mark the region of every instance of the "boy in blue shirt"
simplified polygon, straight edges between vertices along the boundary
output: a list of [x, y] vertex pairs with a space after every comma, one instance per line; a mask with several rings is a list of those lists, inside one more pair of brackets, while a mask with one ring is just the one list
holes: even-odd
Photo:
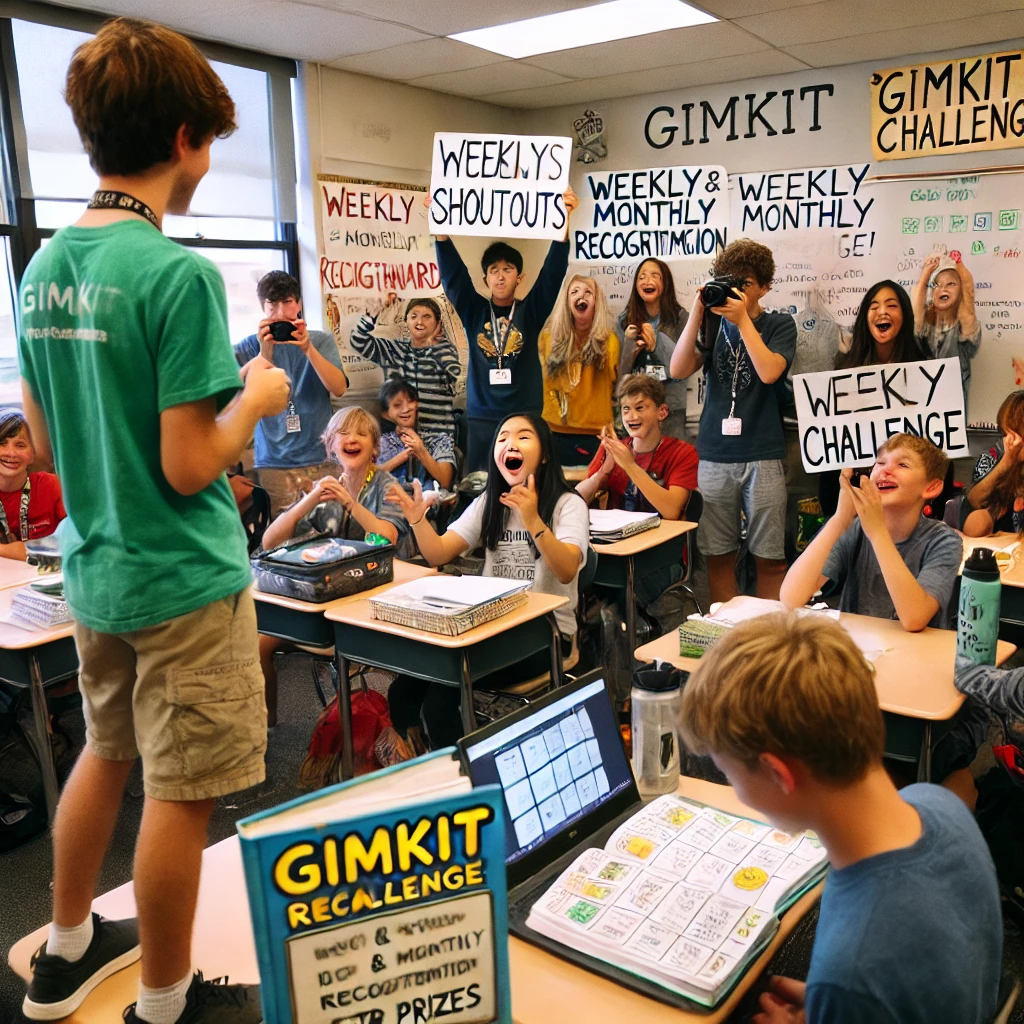
[[994, 1016], [1001, 970], [1002, 924], [995, 870], [983, 838], [969, 811], [955, 795], [942, 787], [919, 783], [898, 792], [882, 765], [885, 728], [870, 667], [848, 632], [828, 618], [787, 613], [770, 614], [736, 626], [706, 654], [684, 688], [680, 717], [681, 738], [695, 753], [708, 753], [727, 776], [740, 799], [782, 830], [814, 829], [827, 850], [832, 869], [826, 881], [807, 982], [777, 977], [762, 997], [756, 1024], [932, 1024], [985, 1024]]
[[436, 236], [436, 253], [443, 289], [465, 328], [468, 343], [466, 472], [485, 470], [491, 459], [491, 446], [498, 423], [516, 412], [541, 413], [543, 406], [543, 383], [538, 351], [538, 336], [555, 303], [569, 263], [568, 218], [579, 202], [571, 187], [562, 195], [567, 213], [564, 240], [552, 242], [536, 282], [521, 302], [516, 299], [516, 290], [524, 281], [522, 253], [505, 242], [493, 241], [485, 250], [481, 262], [484, 284], [490, 298], [480, 296], [454, 243], [445, 235]]
[[[270, 271], [257, 284], [257, 295], [264, 313], [257, 332], [235, 345], [236, 358], [243, 369], [258, 356], [285, 370], [292, 383], [290, 402], [283, 413], [261, 419], [255, 430], [255, 465], [261, 486], [268, 492], [274, 517], [303, 495], [305, 483], [334, 472], [334, 465], [327, 462], [322, 436], [333, 411], [330, 399], [342, 397], [349, 383], [342, 368], [338, 347], [332, 335], [322, 331], [308, 330], [302, 316], [300, 287], [297, 279], [282, 271]], [[281, 322], [292, 324], [291, 336], [281, 341], [274, 337], [270, 325]]]

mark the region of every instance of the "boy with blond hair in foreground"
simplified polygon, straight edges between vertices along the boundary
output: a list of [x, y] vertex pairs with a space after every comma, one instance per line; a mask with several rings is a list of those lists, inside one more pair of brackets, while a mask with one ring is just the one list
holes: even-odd
[[884, 618], [898, 618], [907, 631], [919, 631], [928, 626], [949, 628], [949, 605], [963, 553], [961, 537], [945, 523], [922, 516], [924, 505], [941, 494], [949, 458], [929, 440], [910, 434], [897, 434], [880, 446], [869, 477], [863, 477], [856, 486], [850, 469], [842, 471], [838, 508], [786, 574], [779, 596], [789, 609], [802, 606], [830, 579], [841, 587], [839, 610]]
[[692, 752], [710, 754], [742, 800], [781, 830], [813, 829], [827, 849], [832, 867], [825, 886], [807, 983], [776, 977], [762, 997], [755, 1024], [849, 1024], [911, 1024], [940, 1021], [950, 1024], [983, 1024], [994, 1016], [1001, 968], [1002, 926], [995, 870], [983, 837], [964, 803], [942, 787], [917, 783], [898, 792], [881, 764], [885, 730], [870, 667], [848, 633], [825, 617], [775, 613], [734, 627], [706, 654], [684, 688], [680, 719], [681, 738]]

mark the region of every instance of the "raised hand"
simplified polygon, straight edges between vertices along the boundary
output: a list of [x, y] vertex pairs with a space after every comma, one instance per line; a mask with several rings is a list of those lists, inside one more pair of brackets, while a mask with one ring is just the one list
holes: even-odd
[[413, 428], [401, 428], [398, 433], [399, 438], [407, 450], [411, 452], [421, 459], [426, 453], [424, 442]]
[[860, 486], [856, 488], [849, 487], [849, 492], [865, 535], [870, 541], [884, 533], [887, 533], [880, 493], [872, 480], [867, 475], [860, 479]]
[[318, 479], [316, 490], [320, 502], [337, 501], [347, 510], [351, 509], [354, 499], [350, 492], [342, 481], [332, 476], [326, 476]]
[[614, 464], [627, 471], [630, 466], [636, 463], [631, 446], [619, 439], [613, 431], [605, 428], [602, 433], [601, 445], [607, 453], [605, 462], [609, 462], [608, 455], [614, 460]]
[[517, 509], [524, 524], [531, 533], [535, 533], [541, 523], [538, 512], [538, 497], [534, 474], [529, 474], [526, 485], [517, 484], [504, 494], [500, 496], [501, 503], [511, 508]]
[[430, 503], [424, 500], [423, 490], [419, 479], [414, 479], [413, 484], [413, 491], [411, 495], [402, 487], [396, 483], [388, 486], [386, 493], [386, 500], [390, 503], [398, 506], [399, 510], [410, 525], [416, 525], [423, 519], [430, 507]]

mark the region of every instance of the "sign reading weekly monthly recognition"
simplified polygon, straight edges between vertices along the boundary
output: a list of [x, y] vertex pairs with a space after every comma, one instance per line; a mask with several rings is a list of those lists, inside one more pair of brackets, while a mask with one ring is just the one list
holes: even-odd
[[810, 473], [872, 465], [879, 447], [890, 437], [903, 432], [925, 437], [954, 459], [969, 454], [959, 359], [952, 358], [906, 363], [894, 363], [794, 375], [793, 381], [801, 454], [805, 470]]
[[568, 217], [562, 197], [568, 187], [573, 141], [567, 137], [458, 133], [436, 133], [434, 137], [429, 211], [430, 231], [437, 235], [481, 235], [491, 237], [563, 238]]
[[871, 121], [873, 156], [878, 161], [1012, 148], [1024, 145], [1024, 51], [1018, 50], [960, 58], [875, 72], [871, 79]]

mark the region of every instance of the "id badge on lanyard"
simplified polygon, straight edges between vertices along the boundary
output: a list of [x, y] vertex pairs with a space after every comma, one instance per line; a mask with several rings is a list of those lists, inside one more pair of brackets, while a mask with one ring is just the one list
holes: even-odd
[[300, 417], [296, 411], [293, 403], [289, 401], [285, 420], [286, 432], [290, 434], [301, 432], [301, 422]]
[[512, 375], [511, 368], [502, 365], [504, 350], [509, 334], [513, 327], [513, 321], [516, 305], [514, 300], [503, 332], [499, 332], [498, 321], [493, 306], [490, 307], [491, 315], [492, 336], [494, 340], [497, 357], [497, 367], [489, 369], [489, 383], [493, 386], [507, 386], [512, 384]]
[[736, 337], [734, 349], [732, 339], [726, 325], [727, 321], [722, 321], [722, 329], [730, 351], [734, 353], [735, 361], [731, 385], [731, 403], [729, 415], [722, 420], [722, 436], [742, 436], [742, 419], [735, 416], [738, 377], [741, 364], [745, 351], [740, 337]]

